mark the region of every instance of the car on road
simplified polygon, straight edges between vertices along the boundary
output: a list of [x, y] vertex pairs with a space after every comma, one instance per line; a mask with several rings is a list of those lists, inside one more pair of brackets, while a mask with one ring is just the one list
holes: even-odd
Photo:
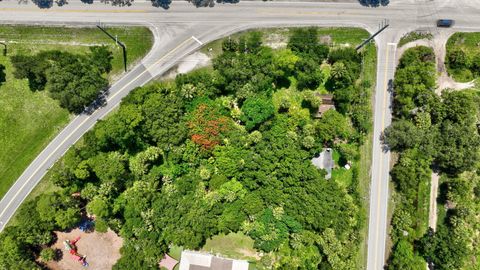
[[453, 26], [454, 22], [454, 20], [448, 19], [440, 19], [438, 20], [437, 21], [437, 27], [445, 27], [447, 28]]

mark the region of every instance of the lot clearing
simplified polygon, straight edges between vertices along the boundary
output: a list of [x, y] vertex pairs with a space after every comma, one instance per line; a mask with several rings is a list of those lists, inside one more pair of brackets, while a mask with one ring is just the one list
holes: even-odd
[[110, 270], [120, 257], [120, 249], [123, 244], [123, 240], [117, 234], [110, 230], [105, 233], [92, 232], [88, 233], [82, 232], [78, 228], [67, 233], [63, 232], [55, 232], [58, 238], [56, 243], [51, 248], [61, 250], [63, 255], [58, 262], [50, 262], [46, 265], [53, 270], [81, 270], [86, 269], [80, 263], [72, 259], [70, 254], [65, 250], [63, 242], [67, 239], [71, 241], [80, 236], [80, 240], [76, 244], [78, 249], [78, 253], [86, 256], [86, 260], [89, 264], [88, 269], [103, 270]]

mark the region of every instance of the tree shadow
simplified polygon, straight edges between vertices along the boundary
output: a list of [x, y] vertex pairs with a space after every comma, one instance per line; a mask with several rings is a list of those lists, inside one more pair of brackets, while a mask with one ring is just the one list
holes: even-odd
[[231, 4], [235, 4], [240, 2], [240, 0], [186, 0], [188, 1], [195, 5], [197, 7], [214, 7], [215, 5], [215, 3]]
[[39, 7], [39, 8], [43, 9], [47, 9], [52, 7], [53, 5], [53, 0], [32, 0], [32, 4], [33, 3]]
[[156, 7], [160, 7], [164, 9], [169, 9], [171, 2], [171, 0], [151, 0], [152, 6]]
[[85, 109], [83, 112], [85, 114], [90, 115], [98, 109], [105, 106], [107, 103], [107, 97], [109, 93], [109, 89], [102, 91], [94, 102], [86, 108]]
[[388, 5], [390, 1], [388, 0], [358, 0], [361, 5], [369, 7], [373, 7], [386, 6]]
[[5, 66], [0, 64], [0, 87], [6, 80]]
[[55, 2], [57, 5], [58, 6], [62, 6], [68, 4], [68, 1], [66, 0], [55, 0]]
[[55, 253], [54, 261], [58, 262], [62, 260], [63, 258], [63, 252], [62, 250], [57, 248], [58, 249], [54, 249]]

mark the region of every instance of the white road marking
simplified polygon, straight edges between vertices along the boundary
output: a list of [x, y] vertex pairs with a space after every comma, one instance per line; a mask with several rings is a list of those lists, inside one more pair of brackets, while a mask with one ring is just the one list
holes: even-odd
[[205, 44], [204, 43], [200, 41], [200, 40], [193, 36], [190, 37], [193, 39], [201, 45]]

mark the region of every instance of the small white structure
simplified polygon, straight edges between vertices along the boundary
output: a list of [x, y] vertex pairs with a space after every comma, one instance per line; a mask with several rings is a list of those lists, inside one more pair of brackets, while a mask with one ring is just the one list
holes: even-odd
[[334, 166], [333, 154], [333, 150], [330, 148], [325, 148], [320, 154], [318, 157], [316, 157], [311, 160], [314, 166], [318, 167], [317, 168], [326, 170], [327, 174], [326, 173], [325, 179], [330, 179], [331, 177], [331, 173]]
[[179, 269], [182, 270], [248, 270], [249, 266], [249, 262], [242, 260], [238, 260], [223, 258], [211, 255], [211, 254], [192, 251], [186, 250], [182, 252]]

